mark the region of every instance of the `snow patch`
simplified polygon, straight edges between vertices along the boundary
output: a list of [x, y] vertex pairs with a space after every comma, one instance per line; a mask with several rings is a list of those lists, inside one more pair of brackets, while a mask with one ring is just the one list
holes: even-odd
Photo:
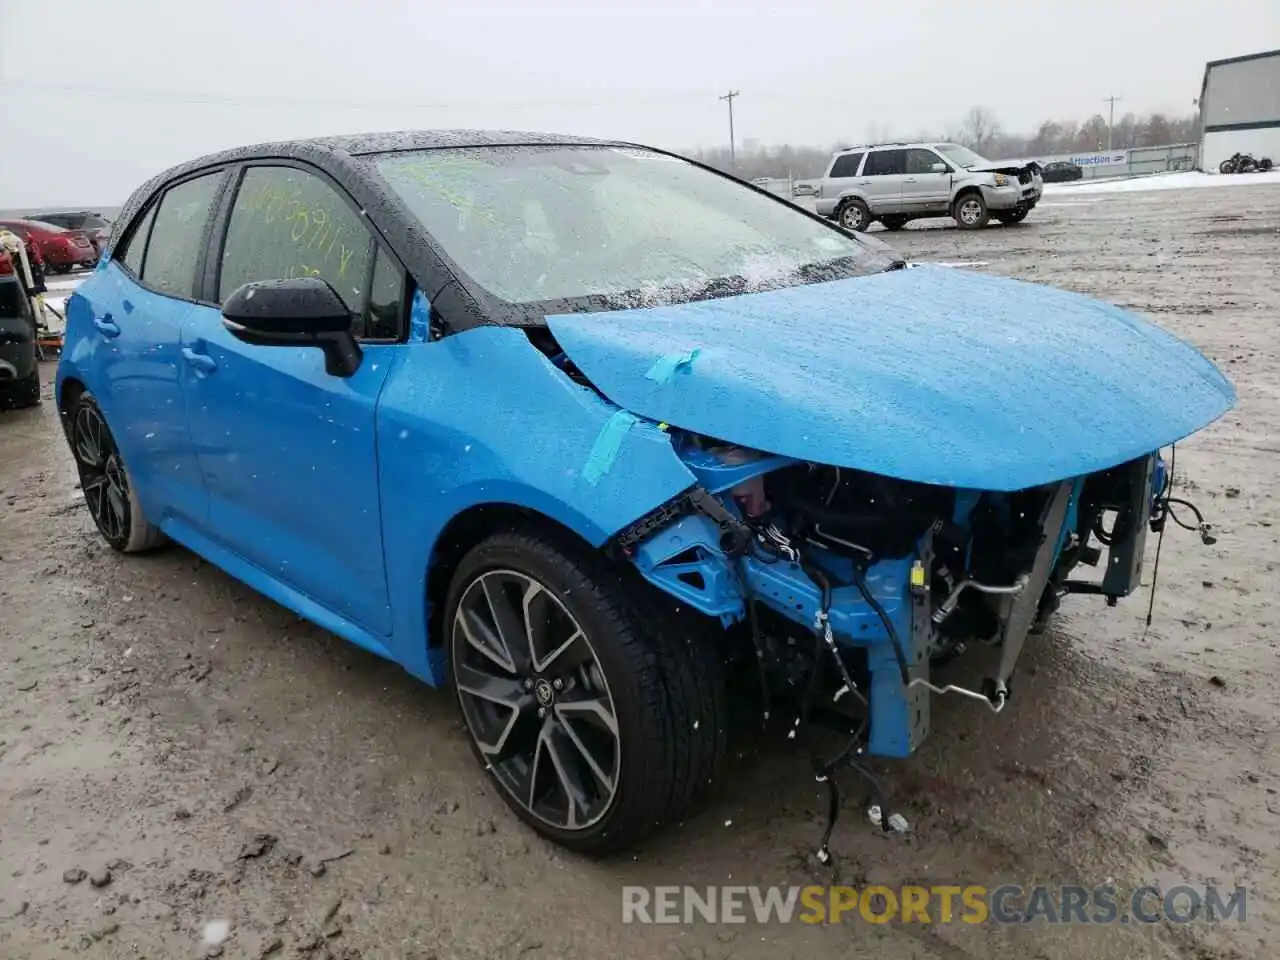
[[1264, 173], [1236, 174], [1211, 174], [1193, 171], [1169, 173], [1115, 180], [1093, 181], [1085, 180], [1068, 183], [1045, 184], [1044, 197], [1062, 197], [1080, 194], [1101, 194], [1230, 187], [1270, 184], [1280, 184], [1280, 170], [1272, 170]]
[[230, 924], [228, 920], [210, 920], [205, 924], [203, 930], [202, 945], [206, 947], [215, 947], [221, 945], [228, 937], [230, 930]]

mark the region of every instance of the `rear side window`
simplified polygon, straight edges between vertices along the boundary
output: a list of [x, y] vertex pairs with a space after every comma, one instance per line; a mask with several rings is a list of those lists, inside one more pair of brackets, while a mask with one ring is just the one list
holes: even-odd
[[851, 177], [856, 176], [864, 154], [859, 152], [852, 154], [847, 154], [837, 157], [833, 165], [829, 176], [833, 178], [840, 177]]
[[889, 150], [874, 151], [868, 155], [864, 176], [898, 175], [905, 173], [905, 150], [895, 149]]
[[205, 229], [223, 174], [219, 172], [187, 181], [169, 189], [162, 198], [154, 218], [142, 270], [142, 281], [156, 291], [190, 299], [195, 299], [197, 265], [199, 261]]
[[148, 236], [155, 217], [156, 205], [152, 205], [142, 218], [123, 246], [123, 249], [117, 252], [117, 259], [135, 276], [141, 278], [143, 258], [146, 248]]
[[339, 193], [320, 177], [294, 167], [250, 167], [245, 173], [231, 213], [222, 255], [218, 295], [220, 302], [241, 285], [260, 280], [318, 276], [330, 283], [353, 313], [362, 315], [369, 287], [373, 238], [359, 217]]

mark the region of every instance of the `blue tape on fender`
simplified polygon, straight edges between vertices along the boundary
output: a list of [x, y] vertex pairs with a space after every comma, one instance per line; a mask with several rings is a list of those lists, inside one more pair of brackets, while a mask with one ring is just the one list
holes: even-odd
[[660, 384], [666, 384], [680, 370], [688, 369], [700, 353], [700, 347], [681, 354], [669, 354], [658, 359], [645, 375], [647, 379]]
[[617, 457], [626, 434], [637, 421], [637, 417], [620, 409], [608, 419], [601, 429], [594, 442], [582, 472], [583, 478], [593, 486], [611, 469]]

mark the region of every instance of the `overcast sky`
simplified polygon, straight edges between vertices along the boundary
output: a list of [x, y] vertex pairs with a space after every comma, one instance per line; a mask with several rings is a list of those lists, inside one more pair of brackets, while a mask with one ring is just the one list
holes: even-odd
[[789, 4], [751, 0], [445, 2], [414, 0], [64, 0], [60, 3], [0, 0], [0, 207], [120, 203], [144, 178], [173, 163], [225, 146], [297, 136], [422, 127], [502, 127], [621, 137], [679, 149], [728, 143], [726, 109], [717, 96], [734, 88], [737, 139], [824, 145], [863, 138], [874, 124], [897, 135], [942, 134], [973, 104], [990, 108], [1007, 130], [1031, 129], [1043, 118], [1087, 120], [1111, 93], [1123, 97], [1116, 111], [1191, 113], [1206, 60], [1280, 47], [1280, 0], [1022, 0], [1013, 4], [962, 0], [799, 0]]

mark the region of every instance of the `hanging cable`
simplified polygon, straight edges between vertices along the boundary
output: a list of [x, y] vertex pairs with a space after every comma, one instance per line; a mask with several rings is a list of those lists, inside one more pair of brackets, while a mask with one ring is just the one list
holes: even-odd
[[[1160, 517], [1156, 551], [1153, 564], [1151, 588], [1149, 595], [1149, 604], [1145, 622], [1143, 638], [1145, 640], [1146, 634], [1152, 623], [1161, 552], [1165, 533], [1166, 525]], [[1171, 449], [1170, 466], [1161, 500], [1167, 504], [1167, 496], [1172, 492], [1176, 462], [1176, 444], [1172, 444]]]

